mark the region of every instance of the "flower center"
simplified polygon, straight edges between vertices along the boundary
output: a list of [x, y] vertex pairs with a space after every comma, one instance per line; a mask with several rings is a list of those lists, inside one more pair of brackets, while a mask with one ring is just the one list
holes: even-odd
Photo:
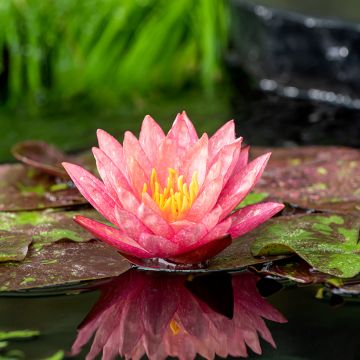
[[[166, 187], [162, 188], [158, 179], [156, 171], [153, 167], [149, 184], [152, 198], [157, 204], [167, 220], [170, 221], [174, 221], [180, 218], [192, 205], [198, 194], [199, 188], [197, 177], [197, 172], [194, 172], [189, 187], [184, 181], [184, 175], [178, 175], [177, 171], [172, 168], [168, 168], [169, 174]], [[148, 186], [145, 182], [143, 188], [143, 193], [148, 192]]]

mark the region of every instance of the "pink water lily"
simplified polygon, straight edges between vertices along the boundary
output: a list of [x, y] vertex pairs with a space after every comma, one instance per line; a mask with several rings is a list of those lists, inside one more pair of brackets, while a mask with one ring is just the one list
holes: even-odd
[[99, 148], [93, 148], [98, 170], [102, 181], [81, 167], [68, 163], [62, 164], [83, 196], [115, 227], [106, 225], [82, 216], [75, 217], [75, 221], [88, 230], [96, 237], [116, 248], [126, 257], [146, 259], [153, 258], [162, 258], [178, 263], [195, 263], [202, 262], [217, 254], [230, 244], [232, 240], [250, 231], [283, 209], [283, 204], [269, 202], [252, 205], [233, 211], [251, 190], [259, 179], [271, 154], [265, 154], [248, 163], [249, 147], [241, 147], [242, 137], [236, 139], [234, 121], [228, 121], [210, 139], [206, 133], [199, 138], [193, 124], [184, 112], [177, 116], [169, 132], [165, 135], [162, 129], [150, 116], [146, 116], [142, 124], [139, 139], [127, 131], [122, 145], [114, 138], [103, 130], [97, 132]]

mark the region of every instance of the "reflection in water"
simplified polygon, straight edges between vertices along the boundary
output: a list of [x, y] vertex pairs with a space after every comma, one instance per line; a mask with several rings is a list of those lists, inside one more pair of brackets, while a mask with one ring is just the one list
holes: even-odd
[[[184, 276], [130, 271], [102, 287], [100, 299], [80, 326], [77, 338], [72, 348], [72, 353], [77, 355], [95, 332], [95, 336], [90, 351], [86, 359], [94, 359], [102, 350], [104, 359], [114, 359], [120, 354], [126, 358], [139, 359], [146, 353], [150, 359], [163, 359], [170, 355], [182, 359], [195, 359], [196, 353], [208, 359], [214, 358], [215, 354], [225, 358], [229, 355], [241, 357], [247, 356], [247, 346], [259, 355], [261, 351], [258, 334], [275, 348], [275, 343], [263, 318], [282, 323], [287, 321], [277, 310], [259, 295], [256, 288], [257, 276], [249, 273], [242, 273], [235, 275], [209, 275], [192, 279]], [[233, 311], [225, 310], [229, 303]], [[225, 289], [227, 283], [231, 290]], [[231, 301], [226, 300], [231, 294]]]

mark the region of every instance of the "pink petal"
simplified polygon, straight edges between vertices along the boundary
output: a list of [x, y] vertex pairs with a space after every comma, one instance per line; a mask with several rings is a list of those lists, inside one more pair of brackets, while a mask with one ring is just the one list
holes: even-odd
[[218, 224], [204, 237], [199, 241], [199, 244], [205, 244], [216, 239], [225, 237], [228, 233], [232, 223], [232, 220], [233, 219], [229, 218]]
[[172, 228], [167, 221], [163, 219], [160, 215], [152, 210], [143, 203], [139, 207], [137, 211], [137, 216], [154, 234], [162, 236], [167, 238], [171, 238], [174, 234], [174, 232]]
[[184, 153], [188, 148], [194, 144], [197, 139], [196, 131], [193, 126], [191, 122], [188, 118], [185, 113], [181, 113], [183, 114], [178, 114], [170, 130], [167, 135], [167, 138], [171, 140], [175, 145], [179, 152], [180, 153]]
[[117, 199], [116, 187], [120, 186], [124, 188], [130, 192], [130, 187], [128, 182], [124, 175], [107, 155], [100, 149], [94, 147], [92, 150], [94, 156], [96, 160], [97, 168], [102, 179], [107, 189], [113, 198]]
[[144, 184], [148, 182], [150, 177], [145, 173], [143, 168], [139, 162], [133, 157], [127, 157], [127, 170], [134, 194], [136, 195], [138, 199], [141, 199], [141, 196]]
[[179, 172], [184, 175], [187, 183], [190, 184], [192, 176], [196, 170], [197, 173], [197, 177], [200, 188], [204, 181], [207, 171], [208, 144], [208, 139], [207, 134], [204, 134], [186, 153], [182, 164], [180, 168]]
[[201, 221], [202, 218], [213, 209], [216, 204], [219, 195], [223, 187], [222, 183], [222, 179], [219, 177], [207, 185], [197, 198], [189, 211], [186, 215], [185, 219], [195, 222]]
[[215, 239], [192, 250], [185, 253], [180, 254], [170, 258], [170, 260], [176, 263], [185, 264], [191, 264], [203, 262], [208, 259], [213, 257], [222, 251], [232, 243], [231, 238], [232, 237], [228, 236], [224, 238], [219, 238]]
[[156, 160], [156, 164], [155, 168], [157, 172], [157, 175], [161, 185], [164, 186], [166, 183], [168, 175], [168, 168], [173, 168], [178, 171], [180, 167], [180, 162], [181, 158], [175, 143], [171, 139], [165, 138], [161, 144], [159, 150], [158, 158]]
[[119, 230], [96, 221], [82, 216], [75, 216], [74, 219], [77, 223], [92, 233], [95, 237], [116, 248], [121, 252], [127, 254], [140, 258], [151, 258], [152, 256], [149, 252], [144, 249], [135, 241], [129, 237], [125, 235]]
[[186, 124], [188, 128], [189, 135], [192, 142], [193, 143], [194, 143], [199, 139], [195, 128], [192, 122], [188, 116], [187, 115], [185, 111], [183, 111], [181, 115]]
[[216, 205], [213, 210], [204, 216], [204, 217], [201, 221], [206, 227], [208, 230], [209, 231], [215, 227], [218, 223], [223, 210], [220, 205]]
[[113, 198], [109, 196], [105, 187], [103, 183], [88, 171], [77, 165], [72, 164], [64, 162], [62, 164], [67, 172], [82, 195], [88, 200], [91, 205], [107, 219], [111, 222], [116, 224], [116, 218], [114, 212], [115, 207], [116, 203]]
[[225, 217], [240, 203], [256, 184], [265, 168], [271, 154], [272, 153], [268, 153], [259, 157], [254, 160], [232, 177], [229, 180], [219, 197], [218, 204], [222, 207], [224, 211], [221, 217], [222, 220]]
[[228, 145], [225, 145], [216, 155], [207, 175], [204, 185], [206, 189], [207, 184], [217, 179], [221, 179], [223, 184], [228, 180], [237, 162], [240, 151], [241, 146], [242, 138], [240, 138]]
[[163, 216], [162, 215], [161, 211], [158, 205], [152, 198], [148, 193], [143, 193], [142, 196], [142, 201], [145, 205], [145, 206], [149, 208], [154, 212], [156, 212], [159, 216]]
[[165, 137], [163, 130], [161, 128], [155, 121], [151, 116], [147, 115], [144, 119], [142, 125], [139, 137], [139, 141], [151, 164], [154, 166], [156, 159], [158, 155], [160, 145]]
[[151, 231], [133, 214], [125, 210], [120, 209], [116, 208], [115, 211], [115, 215], [117, 219], [117, 223], [120, 228], [124, 234], [125, 234], [131, 238], [137, 240], [143, 232], [151, 233]]
[[140, 205], [140, 202], [132, 192], [127, 190], [123, 188], [120, 185], [116, 187], [116, 190], [119, 201], [121, 205], [124, 209], [125, 210], [135, 215], [136, 215], [137, 210]]
[[145, 249], [153, 256], [150, 257], [155, 257], [166, 258], [179, 251], [180, 246], [174, 242], [164, 237], [158, 235], [154, 235], [146, 233], [142, 233], [139, 239], [140, 245]]
[[262, 223], [269, 219], [284, 208], [284, 204], [267, 202], [258, 204], [250, 205], [243, 208], [230, 215], [231, 220], [232, 218], [232, 224], [229, 232], [233, 239], [234, 238], [238, 237], [254, 229]]
[[[231, 162], [223, 179], [223, 186], [225, 186], [229, 180], [234, 174], [234, 171], [239, 171], [239, 159], [241, 151], [241, 145], [234, 150], [232, 157]], [[242, 139], [243, 138], [238, 138], [239, 142], [241, 143]], [[237, 141], [233, 142], [236, 143]]]
[[[216, 225], [211, 231], [206, 234], [206, 231], [201, 232], [203, 236], [197, 236], [196, 240], [191, 242], [184, 242], [184, 246], [181, 251], [173, 255], [170, 259], [175, 262], [183, 263], [187, 263], [200, 262], [206, 260], [211, 257], [214, 256], [221, 251], [231, 244], [231, 238], [228, 234], [230, 228], [233, 221], [229, 218], [224, 221]], [[193, 233], [194, 231], [192, 228], [191, 230]]]
[[248, 164], [249, 152], [250, 147], [247, 145], [243, 147], [242, 146], [238, 154], [234, 154], [233, 163], [232, 163], [224, 180], [224, 187], [228, 182], [229, 180], [237, 175], [239, 171], [243, 168]]
[[205, 225], [204, 225], [200, 223], [195, 223], [195, 224], [185, 228], [179, 231], [172, 239], [173, 242], [179, 244], [181, 248], [180, 247], [180, 252], [183, 252], [188, 249], [189, 250], [198, 246], [199, 245], [197, 245], [200, 239], [204, 237], [207, 233], [207, 229], [206, 229]]
[[110, 158], [119, 169], [126, 177], [126, 172], [124, 172], [126, 168], [125, 158], [124, 157], [122, 145], [112, 136], [102, 129], [97, 129], [97, 136], [100, 149]]
[[137, 138], [130, 132], [126, 131], [124, 136], [123, 149], [125, 160], [127, 167], [129, 177], [132, 181], [135, 191], [141, 192], [143, 186], [145, 182], [148, 182], [152, 169], [152, 167], [148, 158], [141, 146]]
[[170, 225], [172, 228], [175, 234], [176, 234], [180, 231], [191, 226], [194, 226], [196, 223], [186, 220], [182, 219], [183, 220], [178, 220], [174, 222], [170, 223]]
[[224, 125], [219, 129], [216, 132], [209, 140], [209, 164], [210, 166], [214, 158], [220, 149], [226, 145], [227, 145], [235, 141], [235, 127], [234, 120], [230, 120]]
[[251, 146], [247, 145], [241, 148], [241, 149], [237, 163], [235, 167], [235, 169], [239, 170], [246, 166], [248, 163], [249, 153], [250, 147]]

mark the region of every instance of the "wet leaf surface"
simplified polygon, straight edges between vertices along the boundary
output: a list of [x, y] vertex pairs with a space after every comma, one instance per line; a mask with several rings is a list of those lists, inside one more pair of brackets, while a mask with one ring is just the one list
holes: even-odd
[[269, 193], [268, 199], [285, 202], [302, 208], [341, 213], [360, 213], [360, 151], [355, 149], [331, 147], [307, 147], [309, 148], [255, 149], [253, 155], [266, 151], [272, 151], [272, 156], [268, 166], [256, 188], [256, 193]]
[[69, 177], [61, 164], [66, 159], [66, 155], [58, 149], [51, 145], [45, 142], [39, 141], [25, 141], [17, 144], [12, 148], [12, 153], [15, 158], [25, 164], [35, 168], [50, 175], [62, 177], [67, 179]]
[[265, 275], [269, 275], [278, 277], [288, 279], [295, 282], [303, 284], [309, 284], [322, 283], [326, 281], [331, 278], [331, 275], [322, 273], [315, 270], [311, 267], [306, 262], [299, 258], [292, 258], [281, 261], [275, 262], [255, 269], [258, 273]]
[[208, 270], [236, 270], [244, 268], [253, 265], [266, 263], [270, 263], [274, 261], [288, 257], [288, 255], [281, 254], [281, 255], [270, 256], [266, 256], [254, 257], [251, 253], [251, 248], [254, 237], [249, 233], [233, 241], [233, 243], [222, 252], [210, 260], [208, 266]]
[[28, 251], [28, 247], [32, 241], [32, 238], [25, 234], [0, 230], [0, 262], [9, 261], [20, 261], [24, 259]]
[[82, 243], [77, 243], [69, 241], [63, 241], [57, 242], [38, 250], [34, 247], [30, 247], [29, 252], [24, 261], [20, 262], [8, 262], [0, 264], [0, 291], [13, 291], [22, 290], [39, 287], [62, 285], [77, 282], [117, 276], [128, 270], [130, 266], [127, 260], [110, 247], [96, 240]]
[[65, 181], [39, 172], [33, 168], [27, 167], [21, 164], [7, 164], [5, 165], [0, 165], [0, 211], [9, 211], [36, 210], [48, 208], [65, 207], [82, 204], [87, 204], [87, 202], [73, 185], [70, 181]]
[[360, 271], [360, 244], [358, 241], [359, 236], [360, 220], [358, 217], [335, 214], [311, 214], [286, 217], [280, 217], [272, 219], [249, 234], [255, 240], [252, 244], [251, 250], [254, 256], [265, 255], [276, 255], [293, 253], [294, 252], [303, 259], [316, 270], [339, 277], [349, 278], [357, 275]]
[[32, 243], [38, 249], [44, 245], [52, 243], [62, 239], [68, 239], [77, 242], [82, 242], [91, 240], [93, 236], [78, 225], [72, 219], [75, 214], [81, 213], [85, 216], [90, 216], [102, 220], [101, 216], [94, 210], [70, 211], [56, 211], [46, 210], [44, 211], [20, 212], [0, 212], [0, 262], [12, 260], [23, 260], [27, 254], [28, 246]]
[[41, 141], [28, 140], [15, 144], [12, 149], [12, 153], [15, 158], [24, 164], [34, 168], [41, 172], [48, 174], [52, 176], [59, 177], [69, 180], [70, 179], [67, 173], [61, 164], [64, 161], [72, 162], [85, 167], [89, 170], [93, 170], [96, 168], [94, 159], [90, 151], [88, 151], [74, 155], [70, 155], [66, 154], [51, 144]]

